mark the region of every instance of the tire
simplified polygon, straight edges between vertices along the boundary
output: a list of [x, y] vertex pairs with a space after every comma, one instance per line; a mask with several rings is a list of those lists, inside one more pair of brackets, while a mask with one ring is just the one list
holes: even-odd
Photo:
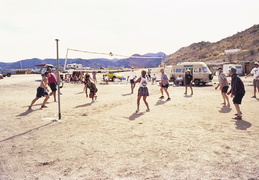
[[194, 80], [194, 82], [195, 86], [199, 86], [200, 82], [200, 81], [201, 80], [198, 79]]
[[210, 81], [211, 80], [213, 79], [213, 75], [211, 73], [209, 76]]
[[114, 76], [112, 79], [113, 82], [115, 82], [116, 77]]
[[11, 77], [11, 73], [9, 73], [8, 72], [7, 77]]

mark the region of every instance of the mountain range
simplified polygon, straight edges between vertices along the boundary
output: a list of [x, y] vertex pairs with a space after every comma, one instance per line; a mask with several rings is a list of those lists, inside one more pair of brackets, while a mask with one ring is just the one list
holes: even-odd
[[[160, 65], [163, 58], [166, 57], [166, 54], [162, 52], [158, 52], [160, 53], [148, 53], [143, 55], [135, 54], [130, 57], [131, 58], [115, 59], [107, 59], [103, 58], [95, 59], [83, 59], [79, 58], [73, 59], [67, 59], [67, 64], [71, 64], [74, 63], [78, 64], [82, 64], [83, 67], [100, 68], [100, 67], [107, 68], [129, 68], [133, 66], [136, 68], [142, 68], [146, 67], [148, 68], [157, 67]], [[30, 69], [34, 68], [36, 64], [51, 64], [56, 65], [56, 59], [42, 59], [34, 58], [32, 59], [28, 59], [22, 60], [15, 62], [10, 63], [0, 62], [0, 67], [3, 69]], [[64, 66], [65, 62], [65, 59], [59, 59], [59, 62], [60, 66]], [[133, 56], [134, 58], [131, 57]]]

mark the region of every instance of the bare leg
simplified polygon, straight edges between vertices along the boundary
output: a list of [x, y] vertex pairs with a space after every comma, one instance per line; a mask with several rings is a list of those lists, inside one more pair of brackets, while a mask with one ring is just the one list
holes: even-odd
[[168, 90], [169, 89], [165, 88], [164, 89], [168, 97], [169, 99], [170, 97], [170, 96], [168, 92]]
[[187, 94], [187, 86], [185, 86], [185, 93], [183, 94]]
[[40, 98], [36, 97], [32, 100], [30, 107], [29, 105], [29, 109], [31, 109], [31, 108], [35, 102]]
[[47, 101], [50, 97], [49, 95], [46, 95], [44, 96], [45, 98], [43, 102], [41, 107], [44, 107]]
[[133, 84], [135, 83], [131, 84], [131, 92], [133, 95], [133, 89], [134, 91], [135, 84]]
[[163, 95], [163, 89], [165, 89], [161, 87], [160, 90], [162, 97]]
[[56, 91], [54, 91], [53, 94], [54, 98], [54, 102], [56, 102]]
[[240, 115], [242, 114], [240, 109], [239, 104], [234, 104], [235, 108], [236, 108], [237, 114], [238, 116], [242, 116]]
[[229, 99], [226, 93], [222, 93], [222, 95], [224, 103], [226, 103], [227, 100], [227, 106], [230, 107], [230, 104]]
[[147, 101], [146, 100], [147, 96], [143, 96], [143, 100], [147, 108], [147, 111], [149, 111], [149, 106]]
[[137, 101], [137, 110], [139, 110], [140, 102], [140, 100], [142, 96], [138, 96]]
[[193, 95], [193, 89], [191, 84], [190, 83], [191, 95]]
[[256, 98], [256, 87], [254, 87], [254, 95]]

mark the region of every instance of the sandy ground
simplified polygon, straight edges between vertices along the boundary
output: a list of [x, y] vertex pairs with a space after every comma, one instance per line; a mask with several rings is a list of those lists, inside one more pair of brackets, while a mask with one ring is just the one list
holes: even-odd
[[143, 101], [141, 101], [140, 112], [135, 114], [137, 91], [130, 95], [130, 84], [120, 84], [98, 85], [98, 100], [92, 104], [90, 99], [85, 97], [82, 84], [76, 84], [66, 83], [61, 90], [61, 111], [62, 119], [56, 122], [50, 121], [58, 115], [58, 103], [54, 102], [52, 96], [46, 109], [40, 109], [43, 98], [36, 102], [31, 111], [27, 111], [27, 107], [35, 96], [36, 89], [39, 85], [40, 75], [15, 75], [0, 81], [0, 100], [1, 104], [0, 111], [0, 180], [37, 179], [41, 180], [56, 179], [113, 179], [118, 180], [149, 179], [259, 179], [259, 152], [258, 148], [259, 130], [259, 120], [257, 116], [259, 100], [251, 98], [252, 94], [251, 77], [245, 80], [246, 95], [241, 106], [243, 113], [243, 120], [236, 121], [232, 118], [236, 112], [232, 103], [230, 108], [223, 107], [220, 91], [214, 89], [214, 83], [201, 87], [194, 87], [194, 96], [184, 95], [184, 87], [169, 87], [172, 100], [167, 102], [158, 100], [160, 96], [158, 85], [149, 85], [150, 96], [147, 98], [151, 111], [147, 113]]

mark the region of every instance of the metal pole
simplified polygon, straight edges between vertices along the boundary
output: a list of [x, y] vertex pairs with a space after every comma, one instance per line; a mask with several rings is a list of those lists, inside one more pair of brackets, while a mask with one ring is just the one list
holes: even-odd
[[59, 67], [59, 52], [58, 41], [60, 40], [56, 39], [54, 40], [56, 40], [57, 54], [57, 60], [56, 60], [58, 75], [57, 79], [58, 89], [58, 115], [59, 119], [61, 119], [61, 115], [60, 100], [60, 85], [59, 78], [60, 80]]
[[63, 71], [67, 70], [66, 69], [67, 62], [68, 54], [69, 49], [67, 49], [65, 63], [64, 61], [64, 66]]

